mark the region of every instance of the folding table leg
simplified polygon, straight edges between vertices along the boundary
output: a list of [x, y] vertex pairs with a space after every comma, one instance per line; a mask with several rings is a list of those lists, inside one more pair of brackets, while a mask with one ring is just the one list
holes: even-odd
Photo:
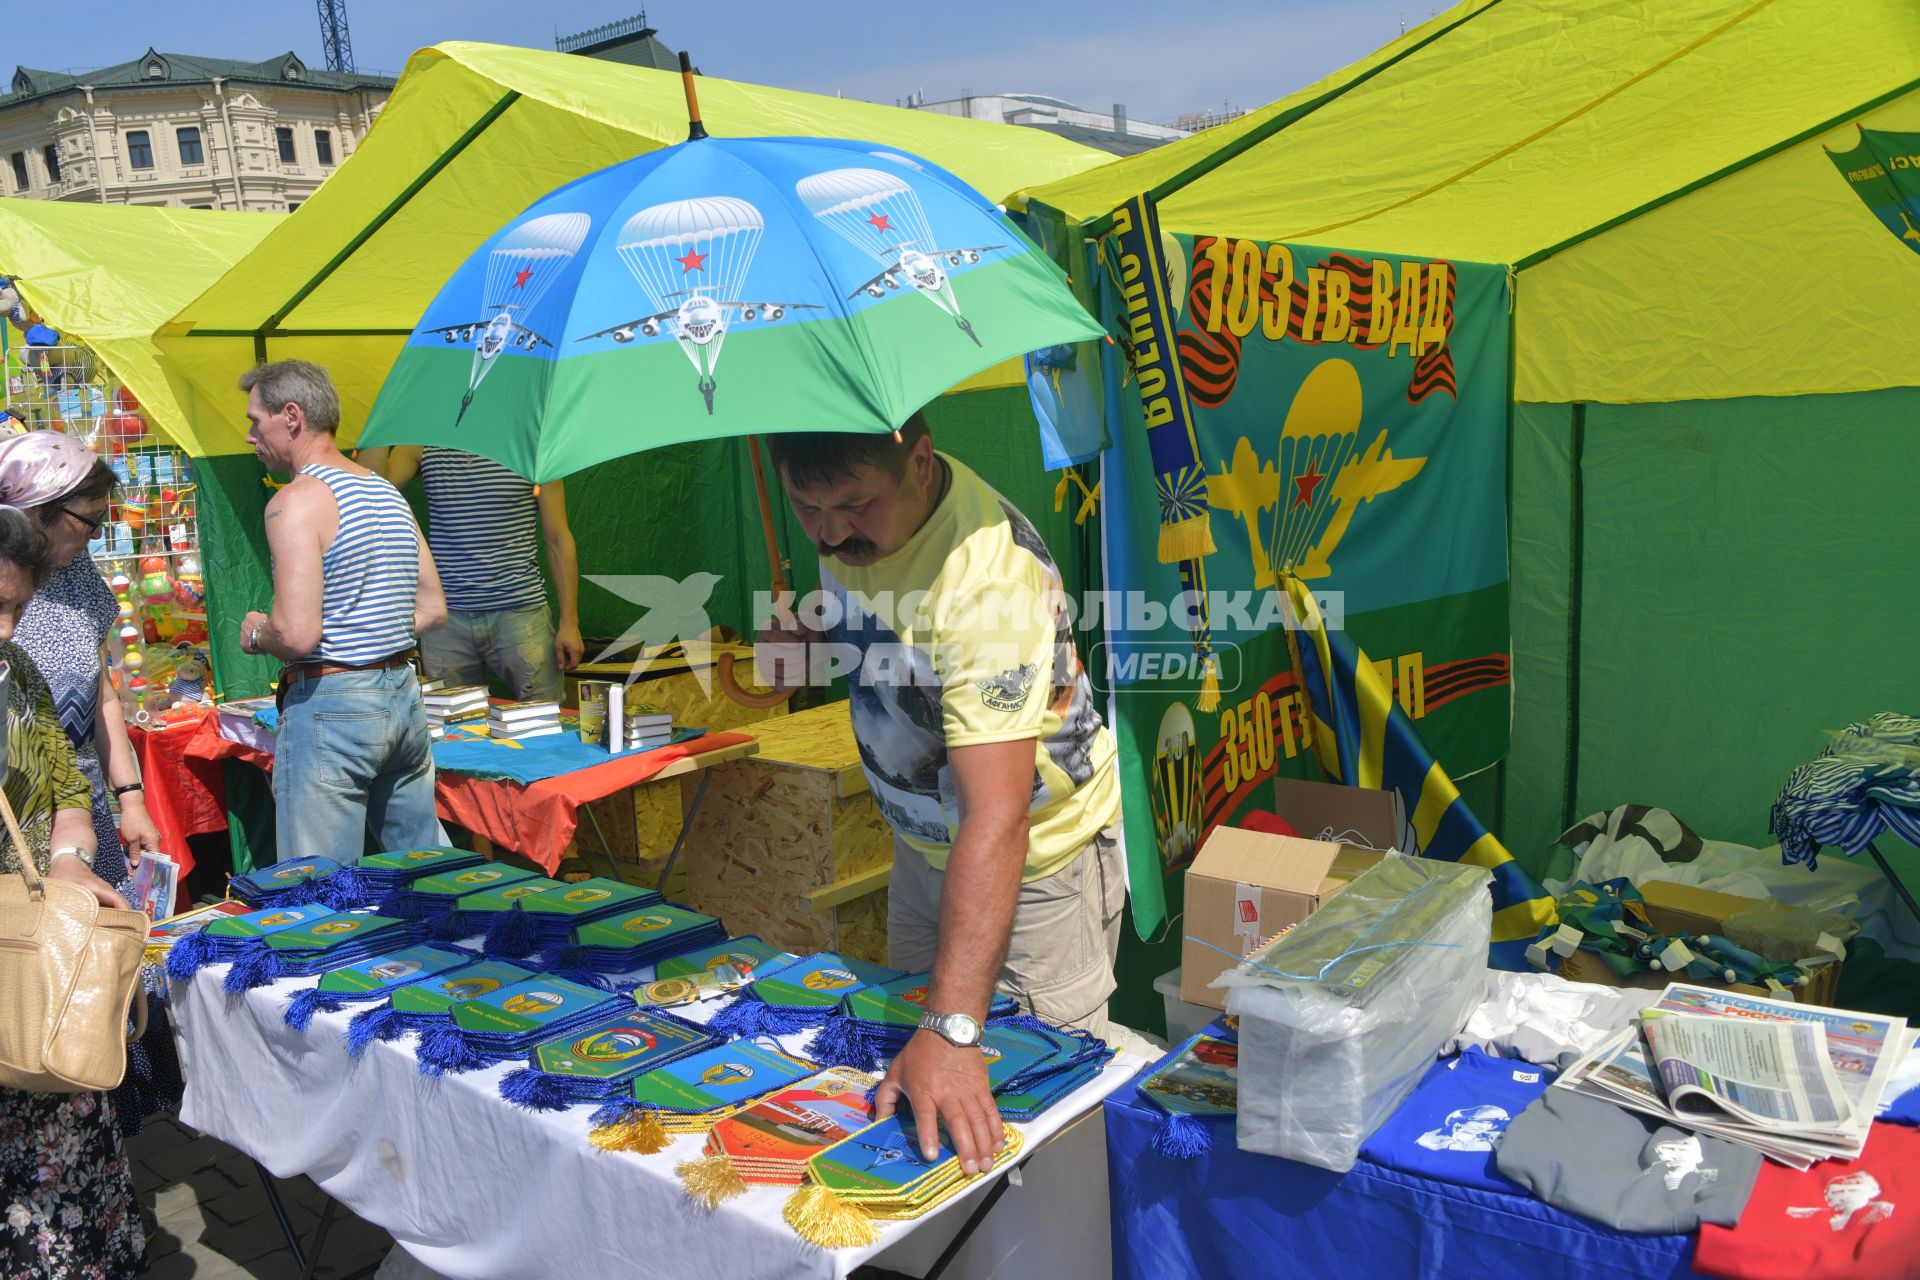
[[664, 893], [670, 876], [688, 833], [695, 822], [712, 775], [712, 768], [701, 770], [700, 779], [694, 797], [683, 819], [679, 832], [655, 886], [656, 891]]

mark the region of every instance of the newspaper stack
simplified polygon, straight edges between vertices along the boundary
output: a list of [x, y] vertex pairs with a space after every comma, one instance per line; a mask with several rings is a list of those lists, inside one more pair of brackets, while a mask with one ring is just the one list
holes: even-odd
[[1904, 1019], [1815, 1006], [1675, 983], [1643, 1014], [1638, 1024], [1577, 1061], [1555, 1083], [1700, 1132], [1751, 1146], [1780, 1163], [1802, 1170], [1823, 1159], [1859, 1156], [1884, 1090], [1915, 1042]]
[[439, 689], [423, 694], [422, 701], [428, 723], [429, 735], [434, 742], [444, 740], [449, 727], [471, 724], [484, 719], [487, 713], [487, 691], [483, 685], [464, 685]]
[[562, 731], [559, 702], [552, 699], [494, 703], [488, 713], [487, 724], [489, 734], [494, 740], [519, 741], [557, 734]]

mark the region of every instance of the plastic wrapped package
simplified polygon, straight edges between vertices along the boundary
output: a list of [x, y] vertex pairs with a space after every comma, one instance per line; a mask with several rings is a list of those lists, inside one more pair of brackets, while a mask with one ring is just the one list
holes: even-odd
[[1481, 1000], [1491, 927], [1490, 873], [1479, 867], [1413, 858], [1390, 858], [1365, 871], [1300, 925], [1258, 949], [1216, 984], [1230, 987], [1225, 1007], [1241, 1018], [1237, 1146], [1342, 1172], [1352, 1168], [1362, 1144], [1406, 1096]]

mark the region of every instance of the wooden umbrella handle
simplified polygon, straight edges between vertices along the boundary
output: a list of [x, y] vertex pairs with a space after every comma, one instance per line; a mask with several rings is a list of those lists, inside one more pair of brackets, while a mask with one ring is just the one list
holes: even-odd
[[756, 709], [764, 709], [786, 703], [797, 690], [792, 689], [782, 690], [776, 688], [761, 692], [750, 691], [740, 684], [734, 672], [736, 655], [732, 653], [721, 653], [717, 659], [716, 676], [722, 690], [730, 699], [743, 706]]

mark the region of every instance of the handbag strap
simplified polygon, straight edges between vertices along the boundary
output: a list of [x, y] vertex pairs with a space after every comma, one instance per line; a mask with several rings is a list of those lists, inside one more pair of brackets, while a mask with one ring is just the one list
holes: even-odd
[[4, 788], [0, 786], [0, 818], [15, 847], [18, 857], [19, 873], [26, 882], [30, 898], [37, 900], [45, 899], [45, 887], [41, 876], [34, 864], [32, 852], [22, 834], [10, 802], [5, 795]]
[[[34, 865], [31, 851], [22, 834], [10, 802], [0, 787], [0, 820], [18, 852], [20, 874], [26, 881], [30, 897], [36, 900], [45, 900], [45, 882]], [[131, 1015], [134, 1024], [127, 1038], [130, 1043], [143, 1038], [148, 1026], [149, 1012], [144, 985], [136, 980], [133, 996]]]

